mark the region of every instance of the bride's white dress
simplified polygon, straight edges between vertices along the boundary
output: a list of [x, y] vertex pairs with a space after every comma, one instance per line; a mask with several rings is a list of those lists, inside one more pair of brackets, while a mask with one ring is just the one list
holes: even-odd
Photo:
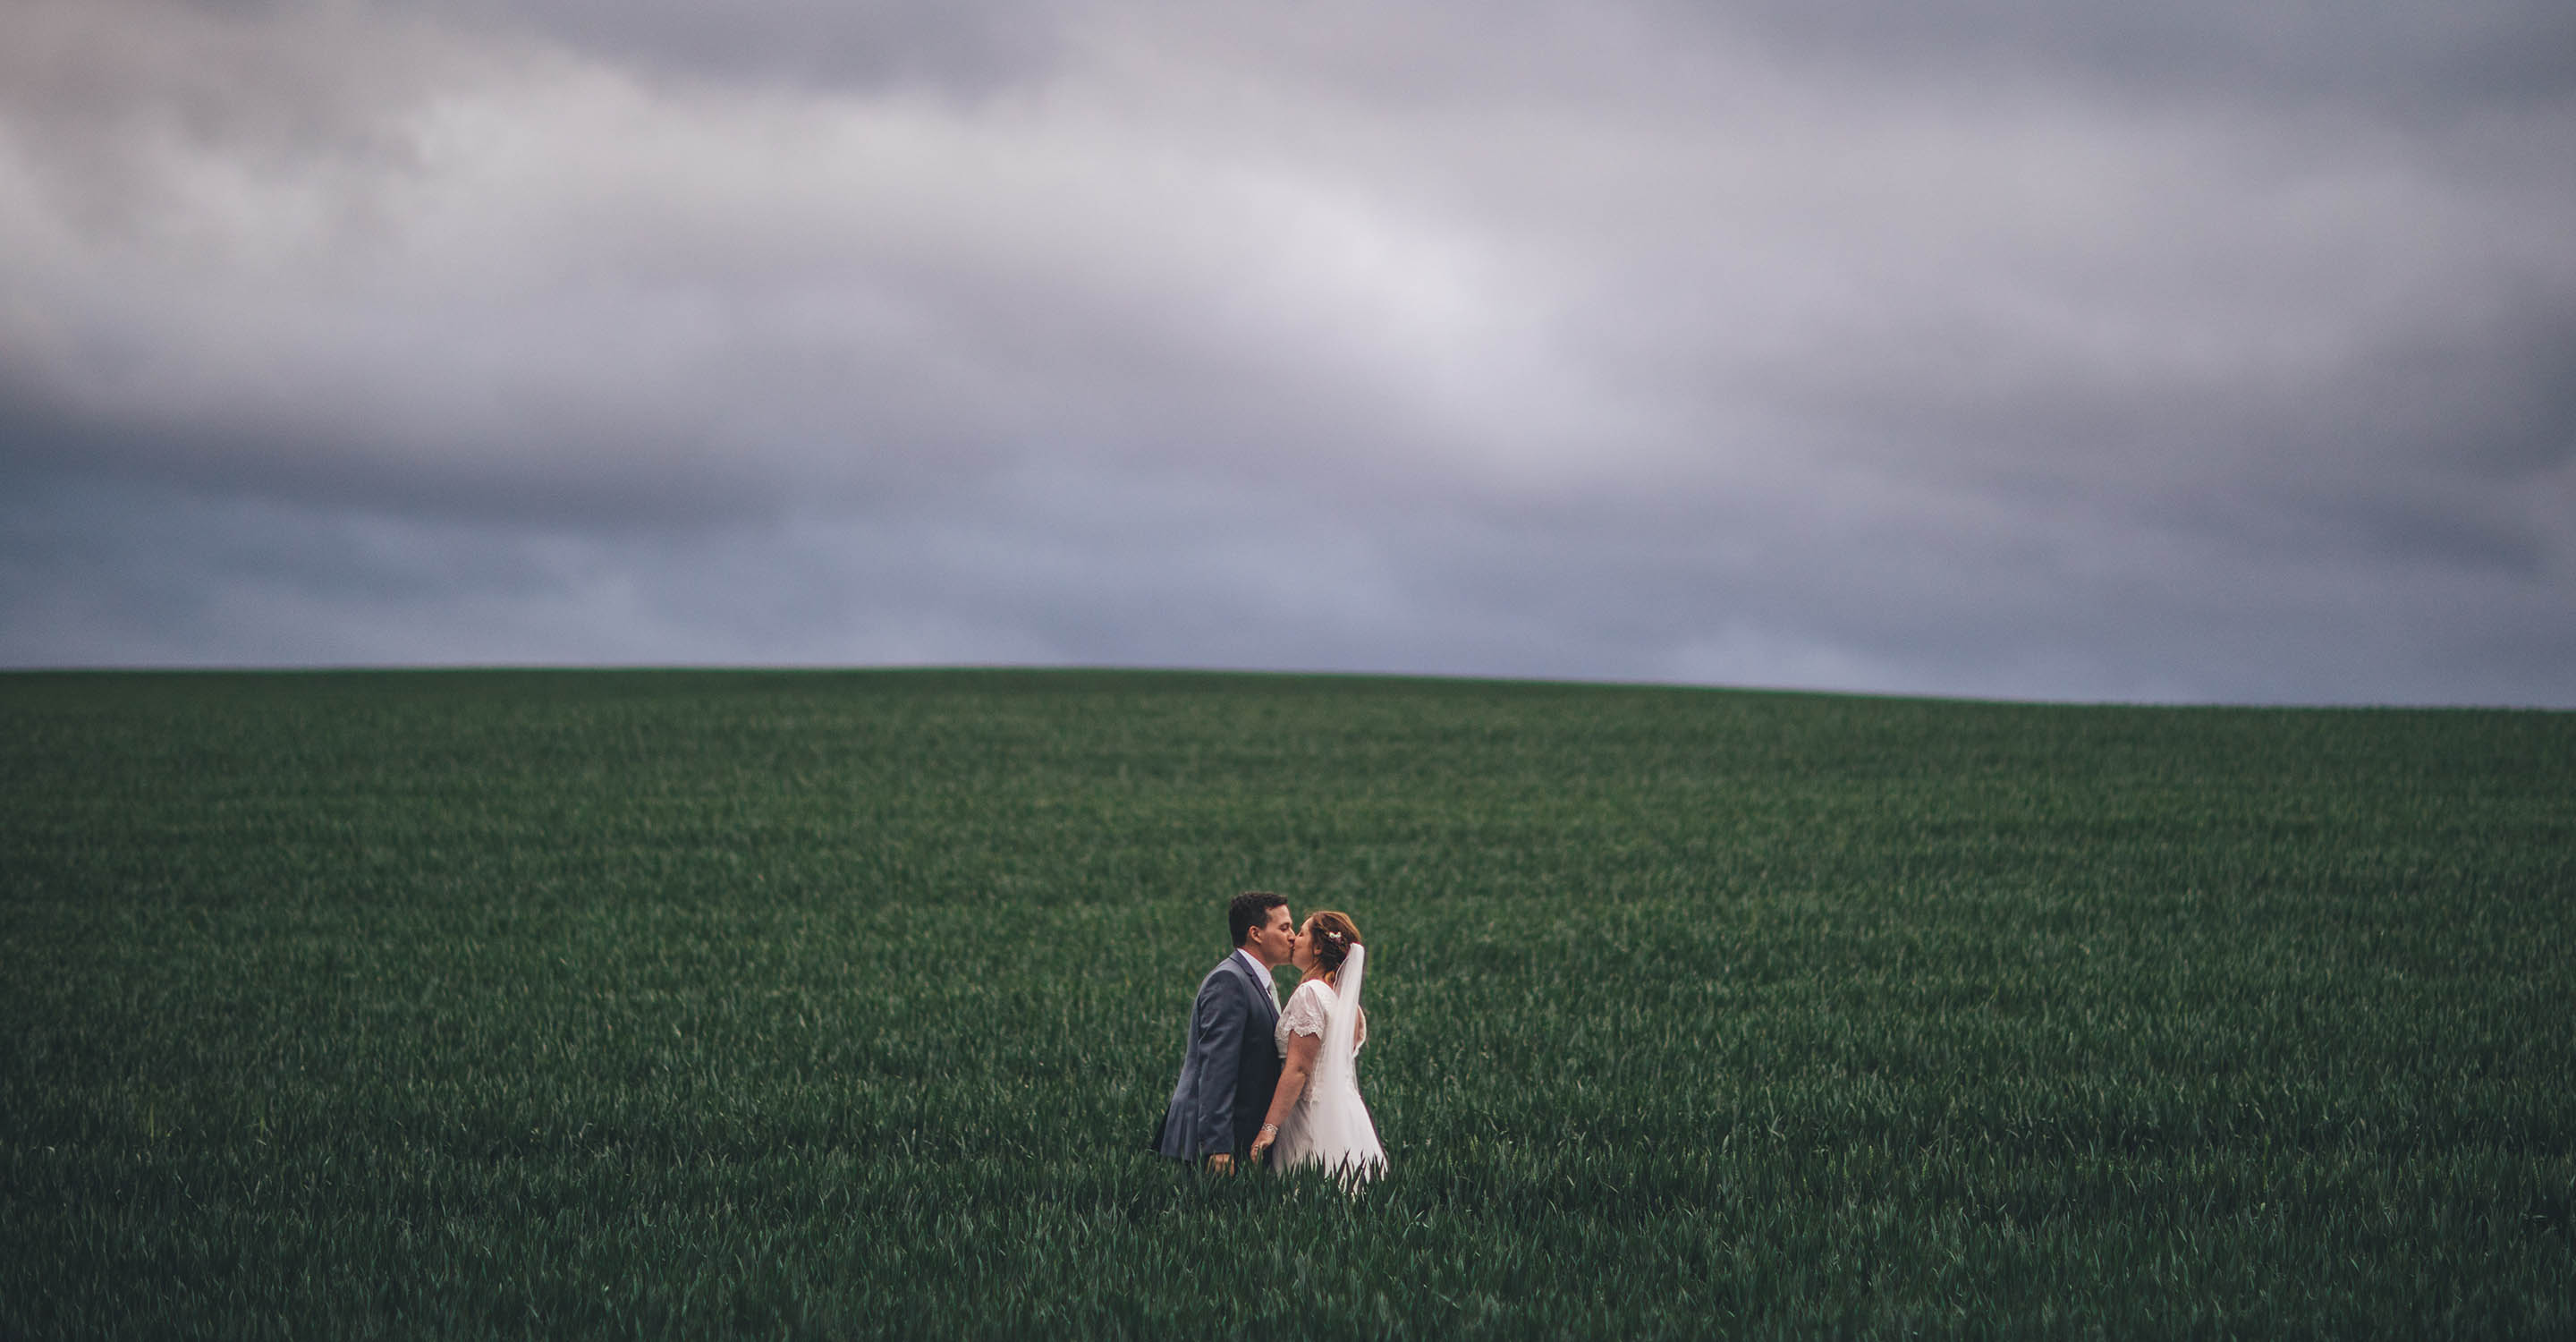
[[[1299, 984], [1281, 1013], [1273, 1033], [1283, 1059], [1292, 1033], [1313, 1036], [1322, 1040], [1318, 1061], [1305, 1090], [1280, 1127], [1271, 1155], [1272, 1167], [1280, 1172], [1307, 1165], [1322, 1166], [1352, 1185], [1384, 1174], [1385, 1156], [1356, 1080], [1356, 1052], [1365, 1041], [1355, 1003], [1346, 1005], [1333, 987], [1316, 978]], [[1340, 976], [1347, 987], [1357, 988], [1356, 966], [1346, 963]], [[1363, 958], [1360, 948], [1353, 948], [1352, 960]]]

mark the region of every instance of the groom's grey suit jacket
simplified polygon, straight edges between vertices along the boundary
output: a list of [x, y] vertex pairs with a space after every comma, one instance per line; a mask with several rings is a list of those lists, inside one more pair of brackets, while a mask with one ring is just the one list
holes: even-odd
[[1273, 1036], [1278, 1013], [1274, 984], [1261, 980], [1241, 956], [1231, 951], [1201, 982], [1192, 1014], [1185, 1061], [1153, 1145], [1161, 1155], [1186, 1160], [1223, 1152], [1247, 1153], [1266, 1114], [1282, 1069]]

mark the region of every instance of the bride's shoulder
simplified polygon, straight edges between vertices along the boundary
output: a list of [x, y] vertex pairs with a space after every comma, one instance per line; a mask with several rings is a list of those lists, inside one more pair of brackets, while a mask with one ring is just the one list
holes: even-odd
[[1311, 1004], [1317, 1011], [1328, 1010], [1337, 999], [1330, 985], [1319, 978], [1300, 982], [1290, 996], [1291, 1004], [1302, 1001]]

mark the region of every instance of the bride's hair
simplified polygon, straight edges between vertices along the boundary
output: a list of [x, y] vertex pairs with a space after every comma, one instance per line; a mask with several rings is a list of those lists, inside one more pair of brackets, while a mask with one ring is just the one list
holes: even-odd
[[1308, 929], [1312, 936], [1310, 947], [1319, 971], [1327, 975], [1337, 972], [1344, 960], [1350, 947], [1363, 944], [1355, 924], [1348, 914], [1332, 910], [1323, 910], [1312, 914], [1308, 922]]

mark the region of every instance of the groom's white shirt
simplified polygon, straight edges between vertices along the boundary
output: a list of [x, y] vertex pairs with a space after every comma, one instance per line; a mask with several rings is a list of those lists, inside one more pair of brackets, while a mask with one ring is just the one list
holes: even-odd
[[1275, 980], [1269, 967], [1261, 962], [1246, 949], [1239, 947], [1235, 954], [1248, 964], [1254, 972], [1258, 981], [1269, 987], [1275, 1010], [1283, 1010]]

